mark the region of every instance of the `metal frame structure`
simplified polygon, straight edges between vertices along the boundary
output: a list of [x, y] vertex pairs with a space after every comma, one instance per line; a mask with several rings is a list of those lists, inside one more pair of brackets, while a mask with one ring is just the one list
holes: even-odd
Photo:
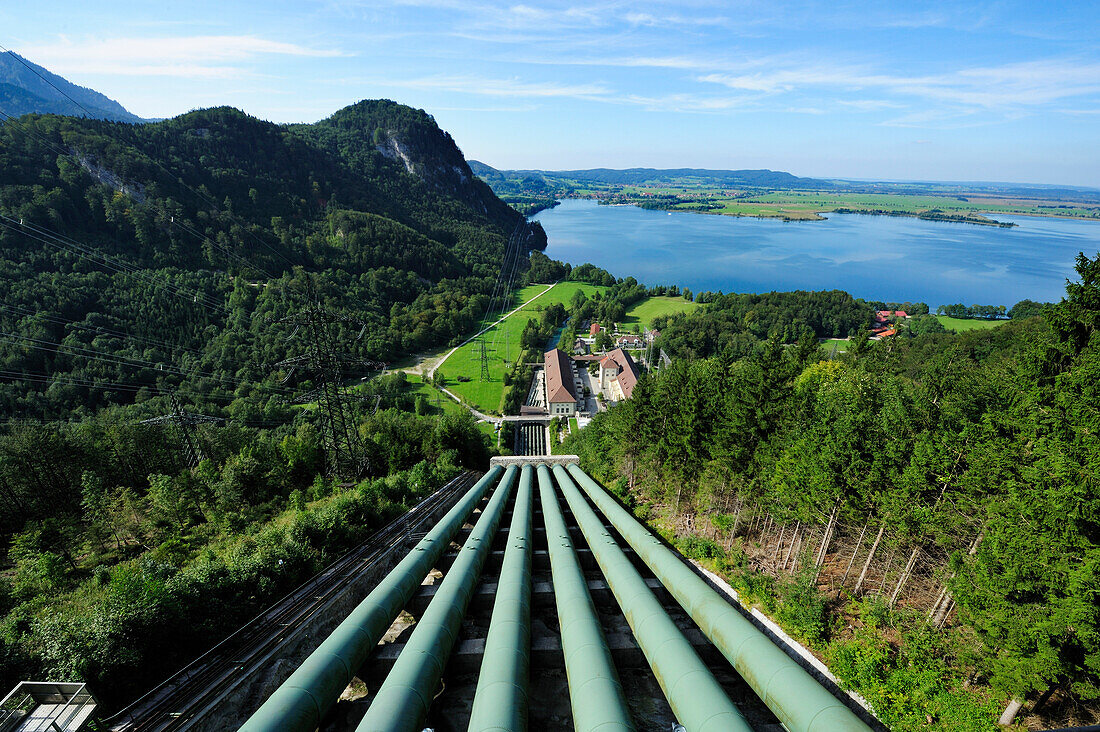
[[99, 703], [83, 683], [25, 681], [18, 684], [0, 703], [0, 732], [78, 732], [85, 729]]

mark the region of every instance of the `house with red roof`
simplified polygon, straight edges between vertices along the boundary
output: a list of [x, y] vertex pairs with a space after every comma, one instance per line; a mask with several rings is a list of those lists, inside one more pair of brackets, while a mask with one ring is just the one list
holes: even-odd
[[639, 373], [636, 365], [628, 352], [621, 348], [617, 348], [606, 354], [600, 363], [600, 383], [602, 391], [615, 401], [619, 401], [630, 398], [639, 377]]
[[576, 414], [578, 398], [573, 364], [569, 356], [559, 349], [555, 349], [544, 353], [544, 379], [547, 410], [551, 415], [560, 416], [571, 416]]
[[905, 311], [897, 310], [899, 311], [882, 310], [876, 311], [875, 320], [878, 323], [886, 323], [891, 317], [900, 318], [908, 318], [909, 316]]

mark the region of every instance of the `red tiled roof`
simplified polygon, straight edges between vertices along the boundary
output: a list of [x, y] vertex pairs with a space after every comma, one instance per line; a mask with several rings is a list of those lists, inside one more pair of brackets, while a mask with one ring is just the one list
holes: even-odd
[[629, 399], [637, 382], [639, 375], [636, 365], [630, 355], [620, 347], [607, 354], [609, 360], [613, 360], [620, 368], [617, 380], [625, 398]]
[[598, 323], [593, 323], [590, 327], [590, 335], [594, 336], [598, 334], [601, 329]]
[[577, 398], [574, 388], [572, 369], [569, 358], [561, 349], [554, 349], [544, 353], [544, 363], [547, 398], [548, 403], [553, 404], [576, 402]]

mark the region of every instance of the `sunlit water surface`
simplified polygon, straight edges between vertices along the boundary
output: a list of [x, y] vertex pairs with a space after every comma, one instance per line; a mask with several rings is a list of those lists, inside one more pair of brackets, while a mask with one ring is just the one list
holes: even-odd
[[1019, 300], [1056, 301], [1064, 295], [1066, 278], [1076, 279], [1074, 264], [1078, 251], [1094, 257], [1100, 250], [1100, 222], [1064, 219], [995, 216], [998, 220], [1015, 222], [1019, 226], [1004, 228], [883, 216], [828, 214], [828, 221], [796, 222], [678, 212], [648, 211], [632, 206], [602, 206], [590, 200], [568, 200], [535, 216], [548, 233], [548, 256], [575, 264], [591, 262], [621, 277], [633, 276], [645, 284], [676, 284], [697, 291], [750, 292], [841, 289], [861, 298], [891, 301], [924, 301], [933, 306], [951, 303], [1012, 305]]

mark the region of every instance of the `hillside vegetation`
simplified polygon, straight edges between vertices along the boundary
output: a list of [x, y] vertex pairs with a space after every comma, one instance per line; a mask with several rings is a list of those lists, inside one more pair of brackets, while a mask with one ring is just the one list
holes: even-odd
[[[7, 340], [0, 344], [0, 386], [0, 410], [9, 415], [69, 418], [104, 405], [132, 403], [136, 396], [111, 384], [154, 388], [182, 386], [194, 403], [228, 402], [275, 384], [292, 388], [303, 374], [271, 373], [271, 365], [286, 359], [292, 327], [274, 323], [317, 297], [328, 308], [353, 315], [357, 322], [340, 325], [338, 336], [362, 358], [379, 361], [458, 337], [478, 321], [499, 274], [507, 240], [523, 220], [471, 174], [455, 144], [426, 114], [388, 101], [371, 101], [348, 108], [315, 125], [288, 128], [262, 122], [233, 109], [204, 110], [159, 123], [137, 126], [50, 116], [28, 116], [0, 125], [0, 304], [0, 324]], [[546, 238], [535, 225], [522, 247], [544, 247]], [[47, 376], [55, 381], [51, 388], [29, 381]]]
[[[0, 414], [0, 517], [0, 689], [24, 677], [88, 681], [110, 708], [142, 693], [461, 468], [482, 469], [490, 456], [486, 437], [466, 412], [439, 414], [403, 375], [379, 377], [380, 365], [408, 352], [455, 341], [481, 320], [508, 250], [521, 279], [528, 251], [545, 246], [545, 237], [474, 177], [453, 140], [425, 113], [384, 100], [362, 102], [314, 125], [277, 126], [228, 108], [197, 111], [165, 122], [140, 125], [31, 114], [0, 125]], [[348, 408], [360, 441], [361, 480], [330, 479], [310, 357], [318, 339], [331, 342], [345, 380], [362, 378], [363, 406]], [[214, 418], [187, 433], [168, 423], [144, 423], [180, 411]]]
[[[642, 514], [657, 521], [692, 556], [711, 561], [747, 594], [818, 651], [845, 683], [864, 695], [890, 729], [993, 730], [999, 712], [1015, 698], [1043, 729], [1100, 721], [1100, 493], [1094, 476], [1100, 463], [1100, 373], [1100, 259], [1078, 259], [1079, 282], [1068, 284], [1066, 299], [1034, 318], [1013, 320], [993, 329], [870, 342], [856, 337], [838, 360], [823, 360], [809, 329], [795, 346], [782, 347], [782, 327], [776, 319], [764, 339], [743, 325], [751, 298], [739, 297], [717, 313], [706, 307], [664, 331], [681, 359], [639, 381], [631, 400], [596, 418], [564, 445]], [[690, 324], [708, 326], [696, 341]]]

